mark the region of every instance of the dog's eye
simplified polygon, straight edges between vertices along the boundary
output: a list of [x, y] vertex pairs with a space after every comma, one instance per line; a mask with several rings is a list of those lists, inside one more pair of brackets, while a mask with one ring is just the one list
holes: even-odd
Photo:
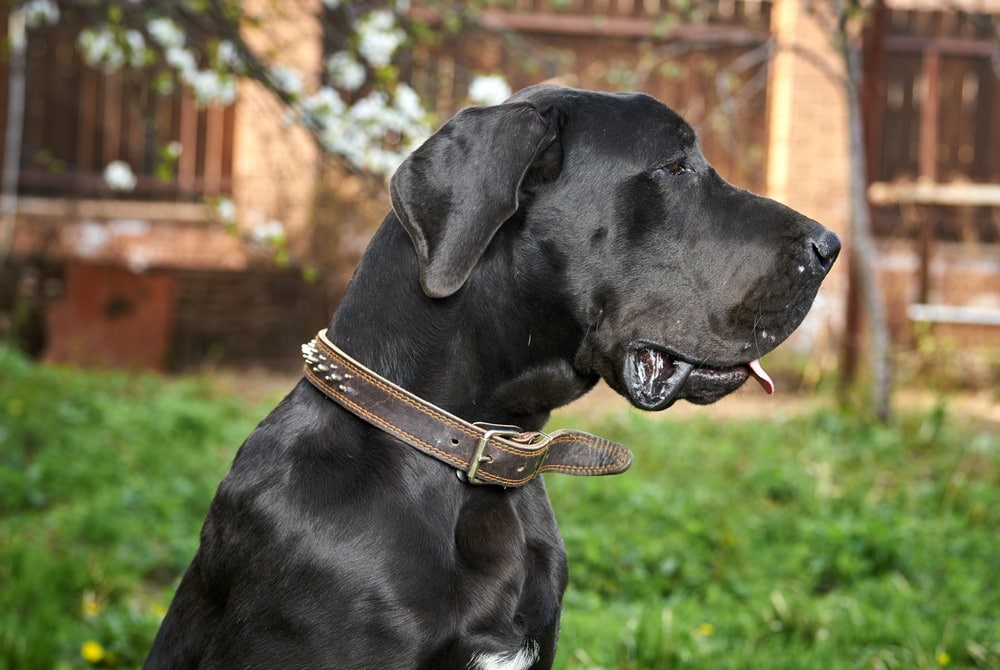
[[678, 161], [674, 161], [661, 167], [659, 170], [672, 176], [679, 176], [691, 171], [686, 165]]

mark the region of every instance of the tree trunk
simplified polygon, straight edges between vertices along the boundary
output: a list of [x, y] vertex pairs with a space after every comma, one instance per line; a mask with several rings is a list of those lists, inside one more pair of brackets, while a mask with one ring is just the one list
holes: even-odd
[[13, 7], [8, 18], [9, 34], [8, 89], [8, 103], [2, 167], [2, 183], [0, 183], [0, 269], [4, 267], [11, 248], [17, 209], [17, 197], [25, 105], [25, 70], [26, 34], [23, 9]]
[[870, 361], [872, 377], [872, 392], [876, 416], [883, 421], [888, 421], [891, 415], [891, 378], [890, 341], [884, 299], [876, 269], [876, 252], [871, 230], [871, 216], [866, 194], [868, 180], [865, 153], [864, 130], [859, 94], [859, 88], [863, 75], [862, 57], [858, 48], [852, 44], [848, 36], [843, 34], [843, 52], [847, 71], [846, 90], [849, 119], [849, 147], [851, 178], [851, 256], [850, 261], [857, 280], [859, 293], [867, 314], [870, 333]]

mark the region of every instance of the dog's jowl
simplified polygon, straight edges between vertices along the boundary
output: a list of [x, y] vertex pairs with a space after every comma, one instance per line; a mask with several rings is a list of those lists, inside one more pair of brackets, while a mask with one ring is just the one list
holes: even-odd
[[551, 410], [581, 396], [601, 379], [639, 408], [660, 411], [679, 400], [713, 403], [752, 377], [770, 392], [772, 384], [758, 361], [801, 323], [841, 247], [836, 235], [800, 213], [724, 182], [702, 155], [693, 129], [677, 114], [645, 94], [608, 94], [545, 86], [521, 91], [503, 105], [462, 110], [407, 159], [390, 181], [392, 208], [370, 245], [330, 326], [304, 348], [308, 374], [245, 441], [214, 499], [202, 530], [200, 548], [184, 576], [145, 666], [149, 668], [432, 668], [525, 670], [553, 664], [567, 570], [564, 550], [539, 472], [618, 473], [629, 465], [625, 448], [574, 431], [540, 434]]

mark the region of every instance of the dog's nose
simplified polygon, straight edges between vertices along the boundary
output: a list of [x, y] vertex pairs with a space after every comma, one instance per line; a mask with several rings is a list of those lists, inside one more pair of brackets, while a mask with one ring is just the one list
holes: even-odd
[[828, 229], [823, 228], [821, 232], [813, 237], [810, 241], [813, 251], [819, 264], [824, 272], [829, 272], [841, 249], [841, 243], [839, 238], [835, 233]]

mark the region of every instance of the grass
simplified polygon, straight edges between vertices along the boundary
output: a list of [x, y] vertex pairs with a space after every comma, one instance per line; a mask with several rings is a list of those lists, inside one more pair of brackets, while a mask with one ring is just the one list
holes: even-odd
[[242, 409], [234, 399], [215, 397], [207, 383], [194, 380], [167, 382], [152, 376], [79, 372], [33, 365], [7, 348], [0, 348], [0, 585], [0, 668], [13, 670], [75, 668], [97, 665], [139, 667], [180, 572], [196, 550], [197, 533], [213, 492], [239, 445], [264, 408]]
[[[557, 420], [631, 445], [636, 463], [626, 475], [592, 480], [553, 476], [547, 482], [569, 552], [571, 574], [557, 667], [565, 669], [702, 668], [1000, 668], [1000, 436], [962, 424], [942, 407], [883, 427], [845, 410], [815, 410], [776, 420], [713, 420], [710, 408], [694, 419], [647, 418], [627, 409], [595, 419], [560, 415]], [[214, 490], [243, 438], [271, 403], [245, 405], [202, 380], [73, 371], [35, 365], [0, 347], [0, 668], [16, 670], [139, 666], [182, 570], [196, 549], [197, 533]]]
[[854, 419], [850, 414], [831, 410], [778, 421], [652, 421], [633, 415], [614, 416], [593, 427], [601, 435], [635, 445], [635, 469], [614, 482], [549, 480], [549, 486], [571, 557], [572, 584], [563, 621], [561, 656], [564, 668], [883, 668], [1000, 667], [1000, 437], [964, 430], [940, 408], [925, 416], [911, 416], [890, 427]]

